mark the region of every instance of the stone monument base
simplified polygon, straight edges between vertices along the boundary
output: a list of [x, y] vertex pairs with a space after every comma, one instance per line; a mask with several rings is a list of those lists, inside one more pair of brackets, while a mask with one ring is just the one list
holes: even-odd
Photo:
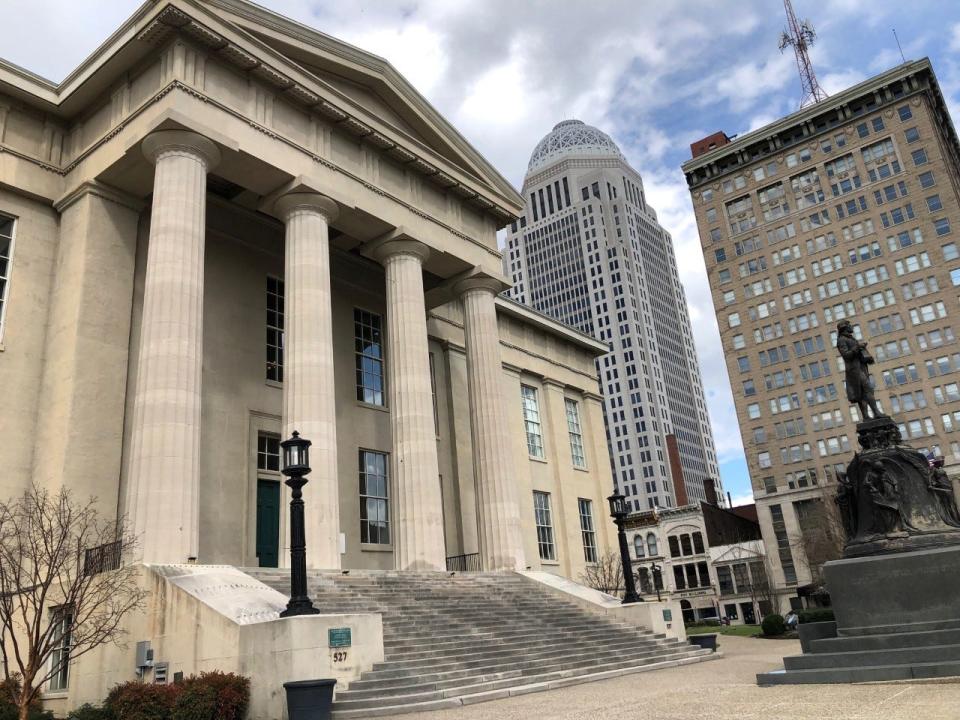
[[824, 565], [825, 579], [831, 595], [837, 628], [837, 637], [812, 640], [809, 651], [802, 655], [784, 658], [784, 670], [757, 675], [758, 684], [843, 683], [960, 676], [960, 545], [834, 561]]

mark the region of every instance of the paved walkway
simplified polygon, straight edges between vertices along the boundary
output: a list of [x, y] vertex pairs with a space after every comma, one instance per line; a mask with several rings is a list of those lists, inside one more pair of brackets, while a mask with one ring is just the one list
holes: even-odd
[[723, 658], [689, 666], [625, 676], [613, 679], [436, 712], [395, 716], [391, 720], [583, 720], [960, 720], [960, 683], [828, 685], [808, 685], [762, 688], [755, 686], [755, 673], [782, 667], [781, 656], [800, 653], [799, 642], [720, 637]]

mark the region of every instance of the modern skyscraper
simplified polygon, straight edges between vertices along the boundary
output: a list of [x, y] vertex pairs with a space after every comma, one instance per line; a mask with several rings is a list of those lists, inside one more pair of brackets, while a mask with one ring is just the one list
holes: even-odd
[[842, 362], [835, 351], [837, 321], [849, 318], [859, 339], [868, 340], [873, 356], [877, 400], [898, 420], [902, 436], [919, 450], [960, 460], [960, 348], [956, 344], [960, 251], [952, 228], [960, 225], [960, 144], [929, 60], [906, 63], [734, 140], [719, 132], [692, 145], [693, 159], [683, 165], [691, 192], [762, 529], [775, 570], [774, 580], [788, 596], [811, 580], [802, 537], [805, 510], [845, 468], [857, 442], [855, 423], [861, 418], [846, 398]]
[[531, 156], [523, 188], [525, 214], [509, 228], [503, 269], [515, 284], [508, 296], [607, 342], [612, 351], [598, 360], [614, 483], [629, 499], [634, 510], [674, 506], [722, 495], [716, 457], [683, 287], [679, 281], [671, 236], [658, 224], [656, 213], [646, 202], [641, 176], [628, 164], [615, 142], [605, 133], [576, 119], [558, 123], [537, 145]]

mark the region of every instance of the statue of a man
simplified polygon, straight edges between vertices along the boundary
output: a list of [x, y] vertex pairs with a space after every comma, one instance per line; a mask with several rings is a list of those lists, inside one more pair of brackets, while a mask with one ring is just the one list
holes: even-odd
[[852, 325], [848, 320], [843, 320], [837, 324], [838, 335], [836, 347], [845, 362], [845, 372], [846, 390], [848, 401], [858, 405], [862, 420], [868, 419], [867, 409], [870, 409], [872, 418], [886, 417], [877, 407], [868, 367], [874, 360], [866, 349], [867, 343], [859, 341], [855, 338]]

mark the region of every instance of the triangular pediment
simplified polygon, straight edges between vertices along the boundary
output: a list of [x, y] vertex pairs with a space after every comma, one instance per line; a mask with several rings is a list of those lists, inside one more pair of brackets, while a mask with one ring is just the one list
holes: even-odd
[[749, 562], [764, 559], [765, 556], [763, 550], [762, 541], [753, 541], [746, 543], [741, 543], [714, 548], [713, 549], [721, 551], [716, 555], [711, 554], [713, 563], [736, 562]]
[[203, 6], [219, 18], [272, 49], [297, 68], [311, 75], [314, 79], [373, 120], [387, 127], [417, 147], [429, 149], [436, 156], [452, 164], [458, 170], [488, 186], [499, 194], [516, 202], [520, 200], [511, 184], [470, 145], [388, 61], [244, 0], [205, 0]]

